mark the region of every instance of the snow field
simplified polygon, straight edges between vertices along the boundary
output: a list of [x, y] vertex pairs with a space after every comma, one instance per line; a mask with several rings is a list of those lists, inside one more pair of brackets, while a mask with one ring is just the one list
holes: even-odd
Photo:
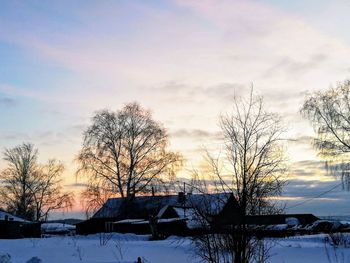
[[[196, 263], [200, 262], [194, 255], [190, 239], [188, 238], [169, 237], [168, 239], [159, 241], [149, 241], [149, 236], [144, 235], [124, 234], [114, 234], [111, 238], [107, 233], [102, 240], [100, 234], [85, 236], [56, 236], [47, 238], [37, 239], [0, 240], [0, 254], [7, 253], [11, 256], [11, 263], [26, 263], [27, 260], [35, 256], [41, 259], [43, 263], [125, 263], [136, 262], [137, 257], [142, 257], [142, 262], [163, 263], [181, 263], [192, 262]], [[328, 235], [314, 235], [310, 236], [306, 236], [272, 239], [268, 239], [267, 243], [272, 244], [271, 257], [267, 262], [271, 263], [309, 263], [350, 262], [350, 248], [340, 248], [334, 249], [325, 243], [325, 237]], [[108, 244], [100, 245], [103, 240]]]
[[100, 234], [85, 236], [67, 236], [36, 239], [0, 240], [0, 254], [7, 253], [11, 256], [12, 263], [24, 263], [32, 257], [36, 256], [42, 259], [43, 263], [75, 263], [79, 262], [90, 263], [117, 263], [136, 262], [138, 256], [144, 258], [143, 262], [167, 263], [176, 262], [193, 262], [193, 258], [190, 248], [190, 241], [176, 238], [172, 238], [162, 241], [148, 241], [149, 236], [139, 236], [131, 234], [114, 234], [112, 238], [108, 241], [106, 245], [100, 245]]

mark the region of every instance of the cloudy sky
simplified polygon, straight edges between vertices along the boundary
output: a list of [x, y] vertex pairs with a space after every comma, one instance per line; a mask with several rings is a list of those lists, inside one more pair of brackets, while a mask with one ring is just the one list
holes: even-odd
[[[288, 144], [288, 152], [291, 163], [290, 180], [283, 196], [289, 208], [332, 188], [339, 183], [338, 179], [328, 175], [324, 170], [324, 163], [318, 159], [310, 144], [310, 139], [313, 134], [310, 124], [301, 118], [298, 111], [307, 92], [325, 89], [350, 77], [350, 37], [348, 26], [350, 22], [350, 2], [345, 0], [330, 1], [326, 0], [267, 0], [263, 1], [233, 0], [218, 0], [82, 1], [0, 1], [0, 149], [14, 146], [24, 141], [33, 143], [39, 148], [41, 162], [53, 157], [63, 161], [67, 167], [65, 174], [65, 182], [67, 189], [79, 190], [81, 179], [77, 181], [74, 175], [75, 167], [73, 160], [81, 145], [83, 129], [87, 126], [94, 111], [103, 108], [118, 110], [127, 102], [137, 101], [152, 111], [154, 118], [165, 125], [171, 136], [171, 147], [183, 153], [187, 160], [182, 176], [186, 176], [186, 170], [200, 165], [203, 147], [216, 150], [220, 145], [218, 138], [218, 115], [231, 110], [233, 96], [246, 94], [253, 83], [256, 93], [265, 97], [266, 106], [269, 110], [280, 113], [288, 127], [287, 137], [293, 140]], [[320, 198], [288, 210], [288, 212], [311, 212], [323, 215], [337, 215], [350, 214], [350, 195], [339, 187]], [[0, 168], [6, 164], [0, 160]]]

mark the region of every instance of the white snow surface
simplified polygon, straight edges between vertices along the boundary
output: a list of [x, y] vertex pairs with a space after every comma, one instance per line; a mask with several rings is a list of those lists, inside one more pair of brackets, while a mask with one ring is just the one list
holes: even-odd
[[[336, 230], [340, 228], [342, 225], [343, 224], [339, 221], [335, 220], [334, 221], [330, 220], [318, 220], [311, 224], [311, 225], [306, 227], [306, 229], [311, 230], [316, 230], [316, 229], [326, 225], [327, 227], [328, 225], [331, 230]], [[348, 225], [344, 225], [344, 227], [346, 226]]]
[[158, 219], [158, 221], [156, 222], [161, 223], [167, 223], [172, 222], [183, 221], [186, 219], [182, 218], [168, 218], [164, 219]]
[[[122, 263], [136, 262], [138, 257], [144, 258], [143, 262], [161, 263], [182, 262], [193, 262], [193, 256], [190, 249], [190, 239], [181, 239], [173, 237], [163, 241], [148, 241], [150, 237], [146, 235], [124, 234], [113, 233], [112, 238], [108, 241], [106, 245], [100, 245], [100, 234], [85, 236], [57, 236], [48, 238], [36, 239], [30, 238], [26, 239], [8, 240], [0, 240], [0, 255], [8, 253], [11, 257], [12, 263], [24, 263], [29, 259], [35, 256], [42, 259], [43, 263], [113, 263], [119, 262]], [[121, 258], [120, 250], [124, 256]], [[106, 233], [107, 240], [109, 233]]]
[[294, 217], [287, 217], [285, 221], [286, 221], [286, 224], [290, 227], [299, 225], [300, 223], [298, 219]]
[[[25, 263], [29, 258], [36, 257], [42, 259], [43, 263], [112, 263], [118, 262], [123, 263], [135, 262], [138, 257], [144, 258], [143, 262], [161, 263], [165, 263], [191, 262], [198, 263], [201, 261], [194, 255], [194, 251], [190, 238], [169, 237], [168, 239], [160, 241], [148, 241], [150, 236], [129, 234], [116, 234], [116, 232], [106, 245], [100, 245], [100, 234], [85, 236], [64, 236], [36, 239], [0, 240], [0, 255], [8, 253], [11, 257], [11, 263]], [[266, 262], [273, 263], [307, 263], [311, 262], [324, 263], [328, 263], [327, 254], [324, 241], [327, 235], [321, 235], [303, 236], [286, 238], [272, 239], [265, 240], [267, 243], [272, 245], [271, 253], [272, 257]], [[331, 258], [334, 258], [336, 253], [339, 258], [344, 258], [345, 262], [349, 262], [350, 258], [350, 249], [340, 247], [335, 250], [328, 248], [328, 253]]]
[[186, 219], [186, 224], [189, 229], [195, 229], [203, 227], [203, 226], [199, 220], [197, 219], [198, 217], [196, 213], [195, 209], [191, 208], [187, 208], [185, 209], [177, 207], [178, 208], [174, 208], [175, 210], [175, 211], [180, 218], [182, 218]]
[[268, 230], [284, 230], [288, 228], [288, 225], [286, 224], [279, 224], [275, 225], [269, 225], [265, 228]]
[[144, 219], [126, 219], [118, 221], [117, 221], [112, 224], [120, 224], [129, 223], [133, 223], [145, 221]]
[[69, 232], [74, 230], [77, 228], [73, 225], [60, 223], [45, 223], [41, 224], [41, 229], [43, 233], [54, 233]]

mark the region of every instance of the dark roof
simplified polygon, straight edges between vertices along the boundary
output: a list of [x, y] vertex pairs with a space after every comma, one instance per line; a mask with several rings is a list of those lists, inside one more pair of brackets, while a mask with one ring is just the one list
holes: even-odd
[[160, 210], [165, 206], [192, 207], [197, 207], [205, 209], [208, 214], [216, 214], [220, 212], [232, 195], [224, 193], [217, 194], [187, 194], [184, 202], [179, 202], [179, 195], [150, 196], [141, 196], [135, 197], [131, 202], [124, 198], [110, 198], [95, 214], [92, 218], [114, 217], [122, 219], [125, 218], [148, 218], [149, 215], [157, 215]]

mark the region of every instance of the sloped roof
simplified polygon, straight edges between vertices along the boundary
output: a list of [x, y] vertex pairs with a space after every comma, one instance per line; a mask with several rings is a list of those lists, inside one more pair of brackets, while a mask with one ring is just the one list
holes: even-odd
[[204, 222], [198, 218], [198, 215], [196, 209], [192, 208], [184, 209], [186, 208], [175, 207], [177, 208], [174, 208], [175, 211], [179, 217], [179, 218], [186, 219], [186, 224], [189, 229], [194, 229], [203, 227], [203, 224]]
[[223, 193], [217, 194], [194, 194], [186, 195], [185, 202], [179, 202], [178, 195], [150, 196], [140, 196], [136, 197], [131, 201], [127, 202], [125, 198], [110, 198], [95, 214], [93, 218], [113, 217], [118, 218], [148, 218], [149, 215], [157, 215], [165, 206], [182, 207], [199, 207], [204, 210], [209, 214], [216, 214], [220, 212], [231, 196], [231, 194]]
[[18, 217], [6, 212], [1, 209], [0, 210], [0, 221], [4, 221], [7, 217], [7, 220], [11, 221], [24, 222], [30, 222], [22, 218]]

